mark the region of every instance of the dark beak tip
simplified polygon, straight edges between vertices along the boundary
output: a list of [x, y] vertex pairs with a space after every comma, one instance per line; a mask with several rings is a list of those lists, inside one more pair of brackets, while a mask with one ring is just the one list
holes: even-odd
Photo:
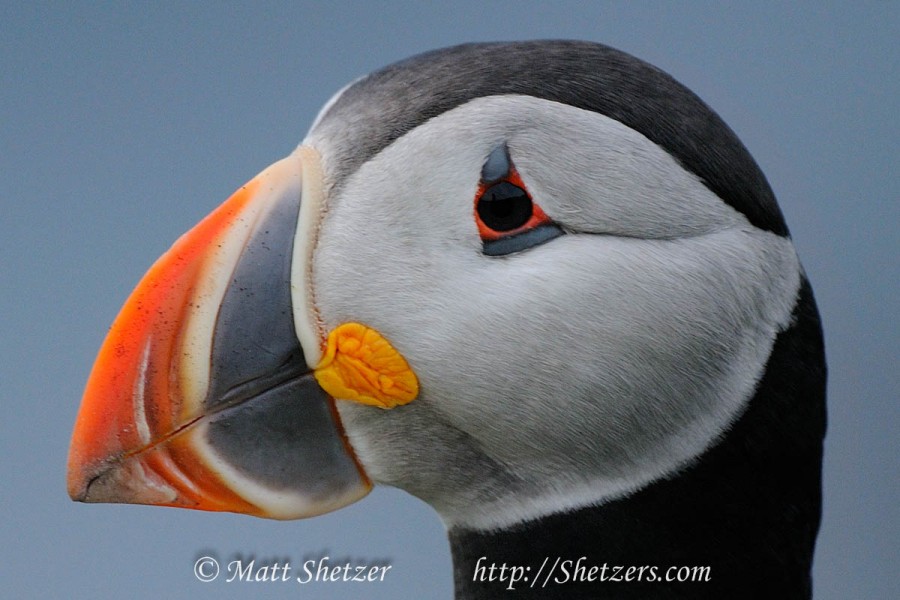
[[78, 476], [69, 478], [68, 487], [69, 496], [74, 501], [88, 503], [116, 503], [160, 505], [171, 505], [178, 502], [177, 492], [145, 467], [136, 456], [124, 461], [106, 465], [92, 476]]
[[70, 481], [66, 489], [71, 500], [77, 502], [84, 502], [87, 494], [87, 486], [77, 485], [73, 485]]

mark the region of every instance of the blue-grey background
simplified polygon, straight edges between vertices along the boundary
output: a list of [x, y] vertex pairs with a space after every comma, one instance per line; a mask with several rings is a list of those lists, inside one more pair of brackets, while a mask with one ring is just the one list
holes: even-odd
[[[429, 507], [400, 491], [380, 489], [356, 505], [311, 521], [285, 522], [148, 507], [74, 504], [66, 497], [64, 468], [71, 427], [87, 374], [105, 331], [140, 275], [173, 241], [245, 181], [296, 146], [322, 104], [341, 86], [363, 73], [420, 51], [466, 41], [562, 37], [601, 41], [626, 50], [667, 70], [711, 104], [737, 132], [764, 169], [778, 196], [818, 299], [825, 326], [830, 372], [830, 419], [825, 468], [825, 515], [814, 568], [818, 599], [898, 598], [898, 303], [898, 141], [900, 137], [900, 6], [897, 2], [813, 3], [701, 3], [509, 2], [359, 2], [321, 3], [184, 3], [4, 2], [0, 10], [0, 394], [2, 527], [0, 571], [4, 598], [450, 598], [452, 589], [449, 552], [441, 523]], [[191, 565], [200, 554], [300, 561], [321, 555], [390, 561], [394, 567], [380, 584], [202, 584], [193, 577]]]

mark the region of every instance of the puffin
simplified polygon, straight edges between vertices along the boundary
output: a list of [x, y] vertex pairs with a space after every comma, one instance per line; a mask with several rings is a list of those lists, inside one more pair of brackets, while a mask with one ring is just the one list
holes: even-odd
[[76, 501], [159, 505], [287, 519], [312, 517], [358, 501], [376, 484], [397, 487], [431, 505], [447, 527], [457, 599], [518, 598], [811, 598], [811, 564], [820, 518], [826, 370], [822, 329], [812, 290], [771, 187], [743, 143], [711, 108], [667, 73], [624, 52], [590, 41], [468, 43], [407, 58], [352, 82], [327, 101], [296, 151], [264, 170], [181, 238], [149, 269], [114, 320], [89, 376], [74, 428], [68, 459], [68, 493]]

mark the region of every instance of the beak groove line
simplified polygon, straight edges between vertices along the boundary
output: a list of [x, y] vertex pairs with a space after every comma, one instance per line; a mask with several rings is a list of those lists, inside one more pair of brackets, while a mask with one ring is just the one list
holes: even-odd
[[295, 153], [303, 162], [304, 174], [302, 185], [303, 201], [300, 208], [291, 264], [291, 290], [294, 321], [296, 333], [308, 365], [312, 369], [320, 362], [324, 348], [326, 336], [325, 328], [317, 307], [312, 277], [314, 252], [317, 244], [322, 219], [326, 210], [324, 198], [324, 174], [320, 154], [311, 146], [302, 145], [296, 149]]

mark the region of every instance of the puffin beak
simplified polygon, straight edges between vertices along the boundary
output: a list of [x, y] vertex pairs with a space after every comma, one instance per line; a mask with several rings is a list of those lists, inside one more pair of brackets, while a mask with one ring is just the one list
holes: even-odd
[[333, 400], [316, 381], [311, 367], [320, 361], [323, 343], [294, 321], [309, 319], [305, 306], [294, 306], [308, 267], [304, 241], [296, 242], [297, 232], [321, 204], [322, 184], [318, 155], [310, 147], [301, 149], [262, 172], [180, 239], [150, 269], [125, 304], [106, 337], [88, 381], [73, 433], [68, 465], [68, 492], [73, 499], [86, 502], [126, 502], [234, 512], [281, 519], [315, 516], [356, 501], [372, 486], [345, 438]]

